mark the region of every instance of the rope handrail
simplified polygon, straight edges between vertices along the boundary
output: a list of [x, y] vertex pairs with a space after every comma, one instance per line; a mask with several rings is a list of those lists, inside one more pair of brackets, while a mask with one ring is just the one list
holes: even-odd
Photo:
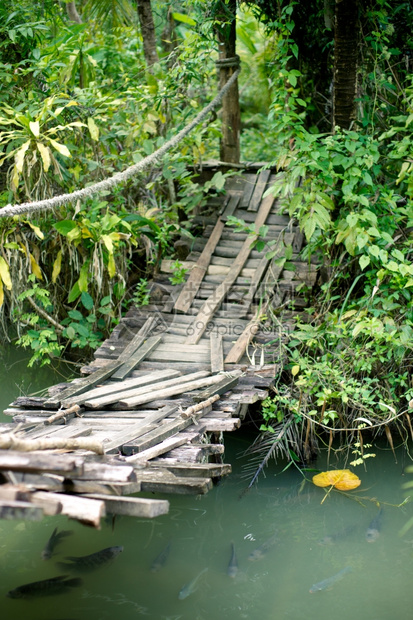
[[140, 173], [151, 166], [159, 162], [168, 151], [178, 145], [208, 114], [212, 110], [220, 103], [227, 92], [231, 87], [241, 73], [239, 68], [229, 79], [211, 102], [185, 127], [153, 153], [137, 163], [132, 165], [121, 172], [116, 173], [110, 177], [98, 182], [94, 184], [72, 192], [55, 196], [49, 199], [12, 205], [9, 204], [0, 209], [0, 217], [10, 217], [35, 211], [56, 208], [81, 199], [88, 198], [93, 195], [102, 191], [108, 190], [119, 184]]

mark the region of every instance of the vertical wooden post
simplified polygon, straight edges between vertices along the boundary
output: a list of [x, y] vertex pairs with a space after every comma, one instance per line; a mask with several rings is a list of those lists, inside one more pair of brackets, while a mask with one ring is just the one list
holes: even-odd
[[152, 64], [159, 62], [159, 59], [156, 46], [155, 29], [153, 18], [151, 3], [151, 0], [136, 0], [138, 16], [139, 20], [143, 43], [144, 56], [149, 70], [150, 72]]
[[[219, 71], [219, 87], [222, 88], [239, 66], [239, 58], [236, 54], [236, 0], [230, 0], [225, 6], [226, 10], [217, 15], [217, 19], [221, 21], [221, 25], [216, 26], [217, 37], [219, 48], [219, 58], [216, 64]], [[226, 162], [239, 163], [240, 159], [240, 113], [239, 100], [238, 81], [237, 79], [223, 99], [222, 108], [222, 135], [220, 147], [220, 159]]]
[[358, 0], [336, 0], [335, 11], [335, 36], [334, 59], [333, 118], [333, 128], [337, 125], [344, 129], [349, 129], [356, 116], [357, 67], [359, 40], [358, 11]]

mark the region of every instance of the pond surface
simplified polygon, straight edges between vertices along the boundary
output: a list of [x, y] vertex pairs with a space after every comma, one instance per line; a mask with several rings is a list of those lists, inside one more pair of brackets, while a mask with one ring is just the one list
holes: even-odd
[[[324, 491], [305, 481], [300, 472], [291, 468], [281, 474], [284, 464], [271, 463], [257, 487], [243, 495], [247, 483], [243, 476], [245, 458], [239, 457], [251, 442], [245, 433], [228, 433], [225, 440], [226, 450], [225, 461], [233, 463], [233, 473], [204, 497], [169, 496], [170, 514], [151, 520], [125, 518], [107, 519], [100, 531], [89, 529], [64, 517], [49, 517], [40, 522], [0, 521], [0, 593], [2, 618], [36, 620], [127, 620], [141, 616], [155, 620], [268, 619], [321, 620], [359, 618], [386, 620], [391, 617], [409, 618], [412, 610], [413, 528], [401, 537], [400, 531], [413, 514], [413, 503], [399, 508], [391, 506], [403, 502], [406, 492], [401, 486], [413, 477], [405, 472], [405, 465], [411, 463], [401, 450], [397, 451], [398, 464], [385, 443], [376, 444], [369, 450], [377, 455], [367, 461], [367, 472], [362, 466], [352, 469], [363, 480], [360, 488], [345, 495], [333, 490], [323, 502]], [[119, 544], [125, 549], [112, 562], [80, 577], [83, 583], [68, 593], [26, 600], [7, 598], [7, 592], [21, 585], [70, 573], [56, 566], [68, 556], [82, 556]], [[16, 364], [16, 380], [11, 379], [12, 368], [2, 373], [0, 403], [4, 409], [20, 392], [22, 370], [31, 392], [61, 379]], [[41, 552], [55, 527], [74, 532], [63, 540], [50, 560], [42, 560]], [[373, 520], [379, 535], [374, 542], [367, 542], [366, 532]], [[152, 570], [155, 559], [168, 547], [165, 563]], [[324, 453], [313, 466], [322, 470], [328, 467]], [[238, 565], [228, 572], [233, 543]], [[332, 458], [330, 468], [341, 468], [345, 463]], [[373, 498], [382, 502], [383, 511], [378, 519], [379, 509]], [[193, 586], [184, 587], [197, 577]]]

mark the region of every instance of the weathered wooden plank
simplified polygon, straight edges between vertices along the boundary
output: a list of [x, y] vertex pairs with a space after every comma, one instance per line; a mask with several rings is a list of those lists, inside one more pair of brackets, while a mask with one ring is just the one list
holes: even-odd
[[241, 424], [241, 420], [238, 418], [220, 419], [204, 418], [202, 423], [206, 432], [230, 432], [240, 428]]
[[137, 423], [126, 427], [125, 430], [118, 434], [110, 441], [105, 446], [106, 453], [110, 453], [121, 447], [124, 444], [136, 439], [157, 428], [157, 423], [168, 416], [177, 411], [178, 407], [176, 406], [172, 406], [168, 407], [165, 407], [154, 413], [147, 415], [144, 419]]
[[121, 462], [114, 464], [96, 462], [85, 460], [84, 465], [83, 472], [78, 475], [68, 475], [67, 478], [78, 480], [93, 480], [108, 483], [136, 482], [136, 476], [134, 468], [123, 462]]
[[17, 519], [18, 520], [22, 520], [39, 521], [44, 517], [44, 513], [41, 507], [34, 505], [31, 502], [7, 500], [0, 500], [0, 519], [9, 520]]
[[186, 478], [177, 476], [166, 470], [159, 469], [146, 472], [145, 471], [139, 472], [139, 478], [141, 483], [142, 491], [164, 493], [193, 494], [205, 494], [212, 488], [213, 484], [210, 478], [189, 477]]
[[[76, 404], [82, 404], [88, 400], [89, 400], [110, 394], [128, 390], [136, 387], [148, 385], [158, 381], [176, 377], [180, 375], [179, 371], [170, 369], [166, 369], [161, 371], [157, 371], [122, 381], [114, 382], [101, 387], [90, 390], [81, 397], [75, 397]], [[71, 402], [72, 402], [70, 398], [61, 402], [62, 407], [70, 406]]]
[[130, 441], [122, 446], [122, 452], [126, 455], [132, 455], [157, 445], [169, 437], [185, 429], [193, 424], [193, 418], [188, 419], [183, 419], [173, 420], [149, 432], [145, 435], [134, 440]]
[[230, 464], [198, 463], [179, 463], [175, 464], [165, 463], [161, 461], [151, 462], [151, 468], [164, 468], [176, 475], [183, 477], [199, 477], [216, 478], [231, 474], [232, 468]]
[[214, 373], [220, 372], [224, 370], [223, 346], [223, 342], [222, 335], [217, 333], [212, 332], [210, 335], [210, 350], [211, 368], [211, 372]]
[[247, 174], [243, 176], [245, 176], [246, 182], [245, 182], [243, 195], [241, 199], [240, 206], [241, 209], [246, 209], [250, 202], [253, 192], [254, 192], [255, 184], [258, 178], [256, 174]]
[[[199, 371], [196, 373], [192, 373], [189, 375], [183, 375], [169, 380], [156, 383], [151, 386], [143, 386], [143, 387], [131, 390], [122, 391], [116, 394], [111, 394], [95, 399], [86, 400], [85, 405], [90, 408], [94, 409], [116, 403], [123, 407], [122, 403], [127, 401], [129, 403], [133, 399], [142, 395], [157, 393], [161, 390], [180, 383], [184, 383], [191, 379], [200, 378], [210, 374], [208, 371]], [[149, 400], [141, 402], [149, 402]], [[129, 404], [128, 406], [124, 408], [129, 408]]]
[[228, 201], [225, 203], [223, 211], [220, 217], [221, 220], [226, 221], [229, 216], [233, 215], [235, 210], [239, 203], [242, 195], [240, 192], [230, 191], [228, 195]]
[[193, 432], [180, 432], [177, 434], [164, 440], [153, 447], [148, 448], [134, 455], [132, 445], [128, 455], [125, 459], [127, 463], [138, 464], [143, 463], [184, 445], [194, 440], [200, 441], [199, 440], [203, 432], [203, 428], [201, 425], [198, 430]]
[[142, 394], [141, 396], [125, 398], [119, 401], [119, 407], [123, 408], [131, 408], [142, 404], [151, 402], [153, 400], [168, 398], [175, 395], [180, 394], [186, 391], [190, 392], [213, 384], [218, 382], [222, 379], [219, 375], [215, 375], [196, 380], [190, 381], [163, 389], [155, 390], [150, 393]]
[[[191, 326], [192, 332], [186, 340], [187, 344], [196, 344], [199, 340], [204, 332], [209, 322], [224, 299], [229, 289], [238, 277], [251, 250], [252, 237], [248, 237], [245, 241], [239, 254], [235, 260], [232, 268], [223, 281], [209, 298], [205, 302], [200, 310]], [[262, 202], [256, 218], [256, 231], [264, 224], [273, 204], [274, 200], [274, 196], [268, 196]]]
[[87, 494], [86, 497], [103, 501], [105, 505], [106, 512], [110, 514], [131, 516], [145, 518], [154, 518], [161, 515], [167, 514], [169, 511], [169, 501], [165, 500], [139, 498], [111, 497], [106, 495], [96, 494]]
[[269, 303], [268, 300], [263, 306], [258, 309], [256, 315], [246, 327], [233, 346], [225, 358], [225, 364], [236, 364], [240, 362], [249, 344], [259, 329], [259, 326], [262, 318], [265, 314]]
[[259, 206], [269, 178], [271, 173], [271, 170], [263, 170], [259, 175], [258, 179], [255, 185], [254, 191], [248, 206], [248, 211], [256, 212]]
[[219, 219], [216, 223], [213, 231], [196, 264], [193, 268], [174, 306], [175, 311], [186, 312], [190, 306], [196, 294], [208, 267], [211, 257], [224, 229], [225, 223]]
[[158, 345], [162, 340], [162, 336], [151, 336], [144, 342], [141, 345], [119, 369], [112, 375], [112, 379], [121, 381], [133, 370], [138, 366], [140, 362], [148, 356]]
[[222, 375], [220, 381], [207, 389], [197, 394], [195, 398], [196, 401], [203, 401], [208, 399], [216, 395], [221, 395], [225, 393], [233, 388], [238, 384], [241, 372], [237, 371], [228, 376]]
[[105, 505], [103, 501], [72, 495], [68, 495], [61, 493], [58, 494], [49, 492], [40, 491], [32, 493], [32, 503], [41, 507], [42, 505], [56, 503], [61, 505], [61, 514], [77, 520], [81, 522], [99, 529], [100, 527], [100, 520], [105, 514]]
[[80, 457], [76, 456], [36, 453], [21, 453], [16, 451], [9, 450], [5, 451], [0, 451], [0, 470], [7, 470], [23, 472], [47, 472], [65, 475], [78, 476], [82, 474], [84, 470], [84, 459]]

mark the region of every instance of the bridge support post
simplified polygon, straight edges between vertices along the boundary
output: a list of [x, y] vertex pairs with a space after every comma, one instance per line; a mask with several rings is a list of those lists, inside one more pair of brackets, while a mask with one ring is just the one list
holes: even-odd
[[[239, 66], [239, 58], [236, 54], [236, 0], [230, 0], [220, 14], [215, 17], [222, 23], [216, 27], [219, 50], [219, 58], [216, 64], [219, 71], [219, 88], [221, 89], [226, 83]], [[221, 161], [233, 163], [239, 163], [240, 159], [240, 114], [238, 81], [237, 79], [223, 99], [222, 106], [222, 136], [220, 146], [220, 157]]]

